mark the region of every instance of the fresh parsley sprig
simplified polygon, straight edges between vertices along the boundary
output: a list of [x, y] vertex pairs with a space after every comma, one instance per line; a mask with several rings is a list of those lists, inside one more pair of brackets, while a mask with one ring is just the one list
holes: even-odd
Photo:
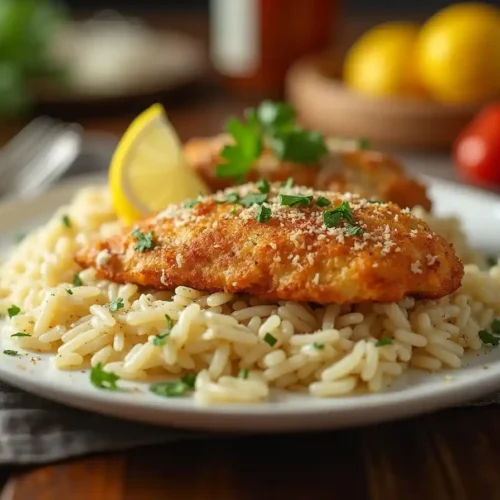
[[320, 132], [304, 130], [296, 122], [296, 111], [286, 103], [266, 100], [255, 109], [246, 110], [244, 121], [232, 117], [227, 124], [227, 130], [232, 137], [233, 143], [225, 146], [221, 153], [222, 163], [216, 167], [216, 176], [221, 177], [227, 177], [242, 180], [251, 168], [253, 162], [259, 158], [265, 144], [271, 148], [277, 158], [281, 160], [304, 164], [316, 163], [328, 150], [323, 136]]

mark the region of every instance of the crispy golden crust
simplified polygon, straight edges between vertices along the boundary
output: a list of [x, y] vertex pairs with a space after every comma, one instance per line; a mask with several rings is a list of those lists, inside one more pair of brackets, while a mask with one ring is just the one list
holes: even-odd
[[[267, 204], [272, 213], [269, 222], [259, 222], [254, 219], [258, 205], [247, 207], [214, 201], [225, 199], [227, 192], [205, 197], [192, 208], [172, 206], [158, 216], [141, 222], [138, 226], [143, 233], [154, 231], [155, 248], [141, 252], [133, 248], [138, 242], [129, 229], [117, 236], [103, 240], [79, 252], [75, 259], [84, 267], [96, 266], [100, 277], [119, 282], [130, 282], [161, 289], [170, 289], [182, 285], [208, 291], [242, 292], [273, 300], [289, 300], [322, 303], [354, 303], [370, 301], [390, 302], [400, 300], [407, 295], [429, 298], [439, 298], [459, 288], [463, 274], [463, 266], [451, 246], [441, 237], [431, 232], [425, 223], [394, 204], [372, 204], [353, 195], [327, 192], [320, 193], [302, 188], [290, 188], [287, 193], [313, 195], [315, 201], [321, 194], [334, 204], [328, 208], [311, 207], [295, 208], [280, 205], [276, 197], [280, 185], [273, 185]], [[326, 228], [322, 213], [343, 201], [349, 201], [356, 226], [363, 229], [364, 235], [348, 236], [344, 221], [332, 228]], [[254, 184], [239, 187], [240, 194], [256, 191]], [[101, 252], [105, 253], [106, 259], [97, 258]]]
[[[356, 193], [363, 197], [393, 202], [404, 208], [420, 205], [427, 211], [431, 209], [431, 203], [427, 195], [425, 186], [407, 176], [402, 167], [393, 157], [379, 152], [366, 150], [339, 150], [333, 145], [329, 145], [331, 154], [323, 159], [321, 165], [315, 164], [306, 165], [280, 161], [276, 159], [270, 150], [266, 149], [246, 177], [245, 181], [254, 182], [261, 178], [274, 182], [281, 182], [290, 177], [294, 178], [295, 184], [312, 187], [316, 189]], [[193, 138], [184, 145], [184, 154], [188, 163], [204, 180], [213, 191], [226, 188], [234, 184], [231, 179], [216, 177], [215, 168], [221, 161], [220, 152], [230, 139], [226, 134], [210, 138]]]

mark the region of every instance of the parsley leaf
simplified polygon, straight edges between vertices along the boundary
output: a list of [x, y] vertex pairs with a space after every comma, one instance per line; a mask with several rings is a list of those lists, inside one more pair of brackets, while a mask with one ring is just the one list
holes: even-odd
[[271, 146], [277, 158], [283, 161], [287, 161], [306, 164], [318, 162], [321, 157], [327, 153], [327, 148], [322, 134], [318, 132], [299, 129], [295, 129], [290, 131], [276, 133], [271, 140]]
[[260, 205], [257, 210], [255, 218], [258, 222], [264, 223], [269, 221], [271, 218], [272, 213], [271, 208]]
[[189, 388], [194, 389], [197, 375], [195, 374], [187, 374], [180, 378], [181, 382], [182, 382], [189, 387]]
[[160, 396], [167, 397], [177, 397], [182, 396], [194, 389], [196, 378], [196, 374], [184, 375], [180, 380], [164, 382], [154, 384], [150, 385], [149, 390], [153, 393]]
[[73, 291], [71, 289], [67, 288], [66, 291], [69, 295], [73, 295]]
[[225, 203], [237, 203], [239, 199], [239, 195], [236, 193], [230, 193], [225, 199], [221, 200], [216, 200], [216, 203], [220, 204]]
[[73, 279], [73, 285], [76, 287], [82, 286], [83, 284], [83, 282], [80, 276], [79, 277], [79, 273], [76, 273]]
[[266, 333], [263, 339], [269, 346], [273, 347], [277, 342], [277, 341], [276, 337], [275, 337], [269, 333]]
[[335, 206], [332, 210], [328, 210], [323, 213], [323, 219], [326, 226], [330, 228], [332, 227], [336, 227], [341, 220], [346, 220], [349, 224], [354, 224], [354, 220], [349, 202], [343, 200], [339, 205]]
[[262, 154], [262, 137], [255, 119], [250, 120], [248, 124], [233, 118], [228, 121], [227, 129], [234, 141], [234, 144], [226, 145], [223, 149], [220, 156], [225, 162], [216, 166], [216, 177], [229, 177], [241, 179], [250, 169], [253, 163]]
[[101, 362], [98, 362], [92, 369], [90, 373], [90, 380], [92, 384], [96, 387], [103, 389], [115, 391], [120, 390], [116, 382], [121, 378], [113, 372], [109, 372], [104, 370]]
[[500, 337], [494, 335], [486, 330], [480, 330], [478, 334], [479, 337], [483, 343], [484, 344], [489, 344], [496, 347], [500, 344]]
[[336, 212], [332, 210], [328, 210], [324, 212], [323, 213], [323, 221], [326, 227], [330, 228], [335, 227], [336, 227], [341, 220], [342, 218], [342, 214], [338, 212]]
[[173, 322], [172, 318], [168, 315], [165, 315], [166, 321], [167, 321], [167, 325], [166, 330], [162, 332], [155, 336], [152, 340], [152, 344], [156, 346], [160, 347], [164, 346], [173, 326]]
[[196, 204], [200, 203], [200, 200], [198, 199], [191, 199], [193, 200], [188, 200], [184, 202], [184, 207], [187, 208], [193, 208]]
[[132, 237], [136, 238], [137, 242], [134, 247], [137, 250], [142, 253], [149, 249], [153, 249], [156, 245], [154, 241], [154, 231], [147, 233], [142, 233], [139, 229], [135, 229], [132, 233]]
[[492, 267], [496, 266], [498, 261], [498, 257], [496, 256], [491, 255], [486, 257], [486, 263], [488, 267]]
[[260, 192], [260, 193], [265, 194], [269, 193], [270, 189], [270, 185], [268, 181], [265, 179], [260, 179], [257, 184], [257, 187]]
[[326, 198], [320, 195], [316, 201], [316, 205], [319, 207], [324, 207], [329, 206], [332, 204], [331, 201]]
[[11, 356], [16, 356], [20, 353], [19, 352], [15, 350], [11, 350], [7, 349], [3, 351], [3, 354]]
[[123, 298], [120, 297], [110, 302], [109, 309], [111, 312], [115, 312], [124, 307], [124, 302]]
[[257, 109], [247, 111], [247, 116], [250, 118], [254, 116], [262, 127], [267, 133], [271, 133], [275, 130], [288, 129], [294, 126], [296, 119], [296, 112], [290, 105], [283, 102], [277, 102], [266, 100], [261, 102]]
[[244, 379], [248, 379], [249, 371], [248, 369], [241, 369], [238, 374], [238, 378]]
[[66, 228], [70, 228], [72, 227], [72, 223], [68, 215], [64, 215], [62, 218], [62, 222], [63, 224]]
[[500, 319], [494, 319], [491, 325], [492, 332], [495, 333], [500, 334]]
[[294, 180], [293, 177], [289, 177], [286, 181], [281, 184], [282, 187], [286, 189], [292, 188], [294, 184]]
[[12, 337], [31, 337], [31, 334], [30, 334], [23, 332], [18, 332], [9, 336]]
[[256, 204], [260, 205], [266, 201], [267, 195], [268, 194], [256, 193], [250, 193], [236, 201], [239, 204], [244, 206], [249, 207], [255, 204]]
[[348, 201], [343, 201], [337, 206], [333, 209], [333, 211], [341, 213], [343, 218], [347, 220], [349, 223], [353, 224], [354, 222], [352, 211], [350, 205]]
[[323, 345], [325, 344], [318, 343], [314, 343], [313, 346], [316, 350], [323, 350], [325, 346]]
[[11, 318], [17, 315], [21, 312], [21, 309], [17, 306], [13, 304], [10, 308], [7, 309], [7, 311], [9, 318]]
[[278, 198], [280, 205], [293, 207], [298, 206], [309, 206], [311, 203], [313, 198], [312, 196], [298, 195], [293, 195], [279, 194]]
[[393, 341], [393, 339], [388, 337], [384, 337], [380, 339], [375, 343], [375, 347], [381, 347], [389, 345], [392, 345]]
[[353, 225], [349, 225], [346, 229], [346, 234], [349, 236], [354, 236], [361, 235], [365, 232], [364, 231], [361, 227]]

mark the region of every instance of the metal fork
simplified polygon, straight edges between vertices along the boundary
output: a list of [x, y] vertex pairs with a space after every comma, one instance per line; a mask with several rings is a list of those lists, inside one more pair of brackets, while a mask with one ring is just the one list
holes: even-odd
[[32, 197], [45, 189], [61, 177], [73, 163], [81, 152], [83, 132], [79, 125], [66, 123], [47, 117], [41, 117], [33, 120], [16, 136], [0, 150], [0, 196]]

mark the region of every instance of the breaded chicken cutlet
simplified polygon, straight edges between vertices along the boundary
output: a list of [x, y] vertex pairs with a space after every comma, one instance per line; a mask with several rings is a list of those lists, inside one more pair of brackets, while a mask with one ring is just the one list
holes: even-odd
[[[254, 182], [263, 177], [271, 182], [282, 182], [291, 176], [296, 184], [311, 187], [321, 190], [356, 193], [362, 197], [394, 202], [403, 208], [408, 207], [421, 206], [428, 212], [432, 206], [427, 194], [425, 186], [407, 176], [399, 162], [389, 155], [375, 151], [345, 147], [346, 141], [337, 141], [330, 139], [325, 142], [329, 152], [316, 164], [302, 164], [278, 160], [269, 147], [265, 148], [259, 158], [253, 164], [244, 181]], [[220, 154], [224, 146], [231, 143], [231, 135], [222, 134], [211, 138], [197, 138], [189, 140], [184, 146], [184, 155], [189, 166], [197, 172], [214, 192], [229, 187], [234, 183], [230, 178], [218, 177], [215, 169], [222, 161]]]
[[457, 257], [451, 244], [430, 230], [426, 223], [392, 203], [373, 202], [354, 195], [315, 191], [304, 187], [283, 187], [276, 183], [269, 185], [265, 181], [258, 184], [248, 184], [199, 198], [181, 205], [171, 205], [164, 211], [115, 236], [94, 243], [78, 252], [75, 260], [84, 267], [96, 267], [99, 277], [122, 283], [129, 282], [158, 289], [171, 289], [181, 285], [212, 292], [219, 291], [251, 294], [263, 299], [329, 303], [394, 302], [410, 295], [422, 298], [437, 299], [459, 288], [463, 274], [463, 265]]

